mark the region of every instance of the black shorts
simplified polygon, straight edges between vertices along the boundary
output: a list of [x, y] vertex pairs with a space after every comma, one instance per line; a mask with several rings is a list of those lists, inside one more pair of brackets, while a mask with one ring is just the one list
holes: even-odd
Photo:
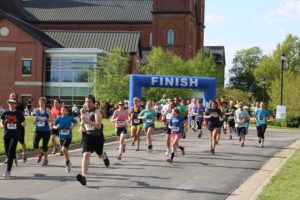
[[93, 153], [95, 151], [97, 155], [102, 155], [103, 151], [103, 147], [105, 139], [104, 140], [104, 135], [102, 134], [97, 135], [83, 134], [82, 141], [82, 145], [83, 145], [82, 149], [82, 153], [88, 152]]
[[54, 135], [59, 136], [59, 132], [58, 129], [53, 129], [52, 127], [51, 131], [51, 135]]
[[265, 132], [267, 128], [267, 125], [261, 125], [263, 126], [258, 126], [256, 127], [257, 131], [257, 137], [262, 138], [264, 139], [265, 137]]
[[202, 128], [202, 122], [204, 121], [201, 120], [196, 122], [198, 123], [197, 124], [198, 130], [201, 130]]
[[165, 133], [169, 135], [171, 134], [171, 130], [168, 126], [167, 124], [164, 129], [164, 133]]
[[228, 126], [231, 128], [235, 128], [235, 124], [234, 120], [229, 120], [228, 122]]
[[20, 144], [25, 144], [25, 128], [22, 126], [21, 125], [20, 132], [18, 140]]
[[207, 127], [210, 132], [212, 132], [214, 129], [219, 128], [221, 127], [219, 126], [209, 126]]
[[67, 138], [64, 140], [60, 140], [60, 145], [68, 149], [69, 145], [71, 144], [72, 138]]
[[195, 120], [195, 116], [193, 114], [191, 117], [191, 120]]
[[116, 128], [115, 131], [117, 136], [118, 136], [119, 138], [122, 133], [124, 134], [127, 134], [128, 130], [127, 132], [127, 127], [123, 127], [119, 128]]
[[245, 135], [247, 134], [247, 130], [246, 127], [237, 127], [236, 129], [238, 136]]

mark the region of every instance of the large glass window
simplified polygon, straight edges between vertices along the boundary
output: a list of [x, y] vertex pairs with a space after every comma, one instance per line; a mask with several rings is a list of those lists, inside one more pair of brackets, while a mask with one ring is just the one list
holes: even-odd
[[22, 74], [25, 75], [31, 75], [32, 61], [31, 59], [22, 59]]
[[174, 29], [168, 29], [167, 36], [167, 45], [174, 45], [175, 43], [175, 33]]

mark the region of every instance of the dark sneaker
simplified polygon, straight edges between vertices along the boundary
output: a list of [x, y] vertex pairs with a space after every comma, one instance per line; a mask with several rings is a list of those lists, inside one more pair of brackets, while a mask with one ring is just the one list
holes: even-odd
[[60, 152], [60, 156], [63, 156], [63, 152], [61, 150]]
[[259, 139], [258, 141], [259, 145], [261, 143], [261, 139]]
[[131, 145], [134, 146], [135, 144], [133, 141]]
[[213, 148], [211, 150], [213, 156], [215, 153], [215, 149]]
[[239, 142], [241, 142], [241, 137], [239, 137]]
[[23, 154], [23, 159], [22, 157], [23, 163], [25, 163], [27, 162], [27, 154]]
[[241, 147], [244, 147], [244, 143], [241, 143]]
[[121, 160], [121, 157], [123, 156], [119, 155], [118, 158], [118, 160]]
[[232, 140], [232, 135], [230, 135], [229, 139]]
[[105, 158], [103, 158], [103, 161], [106, 167], [109, 167], [110, 163], [110, 161], [107, 156], [106, 152], [102, 153], [105, 155]]
[[47, 166], [48, 164], [48, 159], [45, 159], [43, 162], [42, 166]]
[[86, 185], [86, 177], [80, 174], [79, 173], [76, 177], [76, 180], [82, 184], [82, 185]]
[[71, 171], [72, 163], [70, 161], [66, 166], [65, 168], [68, 173]]
[[171, 159], [167, 159], [167, 163], [168, 161], [171, 165], [173, 162], [173, 160]]
[[40, 163], [42, 159], [43, 155], [44, 154], [39, 154], [38, 156], [37, 163]]
[[182, 154], [184, 157], [185, 153], [185, 148], [183, 147], [181, 147]]
[[198, 138], [201, 138], [202, 134], [203, 133], [199, 133], [198, 136]]

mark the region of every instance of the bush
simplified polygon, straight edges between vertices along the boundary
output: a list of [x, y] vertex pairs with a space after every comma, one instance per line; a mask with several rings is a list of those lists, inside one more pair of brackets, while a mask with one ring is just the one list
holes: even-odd
[[290, 114], [288, 114], [286, 118], [286, 121], [287, 127], [299, 128], [300, 124], [300, 115]]
[[272, 126], [285, 127], [287, 126], [286, 121], [287, 120], [273, 120], [275, 121], [270, 121], [268, 124]]

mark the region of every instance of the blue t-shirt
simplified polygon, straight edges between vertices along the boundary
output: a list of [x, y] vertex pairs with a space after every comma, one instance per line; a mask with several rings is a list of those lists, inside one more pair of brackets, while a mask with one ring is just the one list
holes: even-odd
[[54, 124], [55, 126], [59, 124], [59, 136], [60, 140], [64, 140], [68, 138], [72, 138], [72, 130], [70, 130], [70, 126], [75, 123], [77, 122], [75, 118], [73, 116], [69, 115], [65, 116], [58, 116], [54, 122]]
[[170, 126], [172, 126], [171, 133], [183, 133], [183, 126], [184, 118], [181, 116], [172, 116], [170, 119]]
[[269, 111], [265, 109], [261, 110], [262, 109], [257, 109], [255, 113], [256, 123], [257, 126], [261, 126], [269, 124], [268, 123], [266, 117], [270, 117], [270, 115]]
[[41, 132], [50, 132], [50, 127], [48, 122], [49, 116], [47, 112], [47, 108], [45, 113], [41, 113], [39, 109], [36, 109], [35, 114], [36, 112], [36, 131]]
[[14, 112], [10, 111], [5, 111], [1, 116], [2, 121], [4, 126], [4, 139], [6, 138], [15, 137], [19, 137], [21, 127], [21, 123], [25, 121], [24, 115], [21, 112], [17, 111]]

